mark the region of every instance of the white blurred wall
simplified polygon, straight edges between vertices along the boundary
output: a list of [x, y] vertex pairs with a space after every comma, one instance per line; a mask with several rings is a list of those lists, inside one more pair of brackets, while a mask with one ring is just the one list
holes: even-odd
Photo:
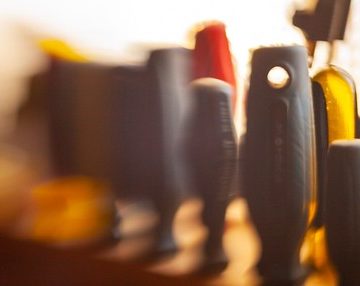
[[43, 31], [50, 31], [68, 39], [89, 52], [93, 52], [106, 56], [110, 54], [120, 57], [126, 54], [129, 44], [141, 42], [165, 42], [185, 44], [189, 29], [193, 24], [205, 20], [214, 19], [223, 20], [228, 26], [232, 40], [242, 47], [277, 40], [283, 41], [289, 7], [294, 0], [194, 0], [150, 0], [61, 0], [57, 1], [51, 0], [0, 0], [0, 14], [23, 20]]
[[[22, 22], [26, 27], [39, 33], [57, 36], [66, 40], [83, 52], [99, 60], [116, 62], [126, 60], [142, 60], [145, 54], [135, 50], [133, 46], [141, 44], [172, 43], [189, 46], [189, 32], [195, 23], [207, 20], [215, 19], [223, 21], [227, 26], [232, 49], [237, 65], [240, 88], [244, 88], [248, 71], [249, 49], [261, 45], [277, 43], [305, 43], [302, 34], [290, 25], [295, 3], [302, 8], [314, 0], [308, 0], [176, 0], [57, 0], [0, 0], [0, 20], [8, 19]], [[360, 50], [360, 32], [357, 31], [360, 17], [360, 0], [353, 0], [353, 8], [350, 27], [353, 33], [346, 35], [349, 43], [341, 44], [335, 61], [346, 68], [355, 75], [357, 82], [360, 75], [360, 63], [358, 50]], [[27, 48], [27, 52], [11, 48], [11, 40], [4, 40], [0, 27], [0, 38], [2, 47], [0, 47], [0, 60], [7, 57], [10, 49], [13, 57], [21, 59], [20, 63], [29, 74], [41, 66], [34, 63], [26, 64], [25, 56], [39, 59], [31, 48]], [[0, 64], [0, 87], [2, 78]], [[0, 89], [0, 106], [2, 101]]]

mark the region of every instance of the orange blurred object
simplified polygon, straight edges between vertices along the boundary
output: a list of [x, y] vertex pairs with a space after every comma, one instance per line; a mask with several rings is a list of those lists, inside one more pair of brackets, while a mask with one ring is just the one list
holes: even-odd
[[39, 186], [34, 189], [32, 193], [32, 198], [34, 205], [34, 214], [32, 226], [30, 232], [30, 237], [42, 241], [58, 243], [79, 243], [96, 241], [108, 235], [113, 221], [113, 207], [110, 193], [104, 184], [98, 182], [85, 177], [68, 177], [70, 178], [57, 179]]

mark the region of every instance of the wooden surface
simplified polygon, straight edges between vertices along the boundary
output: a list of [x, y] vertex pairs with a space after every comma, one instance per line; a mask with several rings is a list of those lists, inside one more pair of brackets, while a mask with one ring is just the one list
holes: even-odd
[[[202, 227], [193, 227], [198, 223], [193, 217], [199, 210], [199, 202], [188, 202], [181, 207], [176, 217], [174, 231], [181, 250], [174, 256], [161, 258], [151, 263], [132, 263], [128, 260], [131, 255], [131, 248], [140, 251], [141, 247], [146, 248], [146, 242], [134, 239], [96, 250], [73, 250], [51, 246], [29, 241], [12, 239], [4, 236], [0, 237], [0, 285], [8, 286], [37, 285], [97, 285], [193, 285], [243, 285], [250, 286], [259, 284], [259, 280], [253, 269], [260, 252], [260, 244], [255, 231], [249, 220], [246, 210], [246, 203], [242, 200], [237, 200], [229, 209], [227, 219], [227, 227], [224, 237], [224, 244], [226, 252], [230, 259], [230, 263], [228, 267], [223, 273], [212, 276], [204, 276], [192, 274], [201, 262], [201, 250], [197, 247], [206, 235]], [[313, 273], [305, 282], [305, 286], [328, 286], [337, 285], [333, 273], [326, 269], [322, 273]]]

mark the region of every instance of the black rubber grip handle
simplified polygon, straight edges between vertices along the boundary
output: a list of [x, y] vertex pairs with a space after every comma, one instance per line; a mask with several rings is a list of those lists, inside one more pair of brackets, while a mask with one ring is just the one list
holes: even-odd
[[[283, 46], [279, 47], [260, 48], [254, 51], [252, 59], [250, 83], [247, 108], [247, 131], [244, 149], [244, 194], [248, 202], [250, 213], [260, 237], [262, 244], [262, 253], [258, 266], [259, 273], [268, 281], [276, 280], [278, 281], [295, 280], [303, 275], [299, 262], [299, 252], [302, 241], [307, 228], [311, 190], [311, 171], [312, 119], [311, 88], [307, 65], [307, 54], [305, 48], [300, 46]], [[268, 79], [269, 72], [275, 67], [282, 67], [290, 77], [285, 85], [279, 88], [272, 86]]]
[[222, 244], [222, 238], [224, 230], [225, 212], [233, 193], [232, 185], [235, 172], [237, 152], [237, 146], [231, 111], [231, 98], [232, 90], [231, 86], [220, 80], [209, 78], [202, 78], [192, 82], [191, 86], [192, 96], [192, 107], [187, 124], [186, 133], [186, 142], [188, 169], [191, 180], [191, 185], [195, 193], [201, 197], [204, 203], [202, 216], [204, 224], [208, 229], [208, 237], [204, 248], [206, 258], [205, 265], [209, 270], [216, 271], [222, 270], [227, 264], [227, 259], [224, 254]]
[[146, 88], [146, 95], [149, 96], [148, 105], [139, 107], [139, 111], [143, 109], [150, 109], [146, 112], [149, 114], [146, 125], [152, 129], [146, 132], [145, 142], [151, 142], [151, 148], [147, 154], [149, 171], [152, 175], [147, 177], [148, 187], [148, 195], [154, 204], [159, 214], [160, 223], [157, 231], [158, 239], [157, 252], [171, 252], [177, 249], [172, 233], [172, 226], [174, 215], [180, 199], [184, 194], [184, 184], [185, 179], [183, 157], [181, 146], [181, 134], [183, 125], [187, 114], [188, 102], [188, 86], [190, 81], [191, 71], [190, 61], [191, 57], [190, 51], [184, 48], [167, 48], [151, 51], [146, 67], [148, 75], [148, 85]]
[[360, 181], [359, 173], [360, 169], [360, 140], [356, 139], [354, 140], [338, 140], [333, 142], [330, 146], [328, 157], [328, 165], [327, 188], [325, 220], [327, 244], [331, 260], [340, 274], [340, 284], [345, 286], [360, 285], [360, 275], [359, 271], [360, 257]]

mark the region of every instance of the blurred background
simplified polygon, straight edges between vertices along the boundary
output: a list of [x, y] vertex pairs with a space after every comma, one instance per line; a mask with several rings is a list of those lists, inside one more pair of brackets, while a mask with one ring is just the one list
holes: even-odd
[[[317, 1], [305, 0], [257, 0], [245, 1], [227, 0], [217, 1], [213, 0], [179, 1], [157, 0], [148, 1], [140, 0], [123, 1], [107, 0], [65, 0], [59, 1], [37, 0], [0, 0], [0, 192], [0, 226], [9, 232], [46, 241], [64, 242], [93, 239], [106, 233], [112, 222], [111, 195], [106, 185], [91, 183], [83, 178], [66, 179], [59, 184], [52, 184], [56, 178], [52, 169], [47, 124], [42, 112], [46, 109], [40, 95], [42, 88], [38, 78], [49, 69], [51, 62], [49, 55], [75, 62], [93, 62], [100, 65], [113, 66], [128, 64], [142, 64], [146, 62], [150, 49], [161, 47], [178, 46], [194, 49], [194, 36], [200, 25], [208, 21], [217, 20], [225, 24], [235, 68], [239, 99], [243, 98], [247, 91], [251, 50], [263, 45], [296, 44], [305, 45], [305, 38], [301, 31], [292, 25], [292, 17], [296, 9], [313, 9]], [[346, 69], [355, 79], [356, 85], [360, 87], [360, 0], [353, 0], [344, 41], [334, 42], [334, 56], [332, 62]], [[328, 43], [320, 43], [311, 72], [326, 64]], [[237, 100], [234, 122], [239, 137], [244, 131], [242, 100]], [[244, 203], [240, 199], [228, 214], [240, 222], [246, 214]], [[139, 214], [135, 221], [141, 224], [148, 217], [135, 208], [135, 212]], [[47, 193], [50, 189], [61, 189], [56, 196]], [[188, 205], [190, 210], [198, 208], [198, 201]], [[60, 220], [62, 224], [54, 233], [54, 225]], [[119, 202], [121, 212], [126, 213], [127, 209]], [[121, 227], [132, 229], [132, 223], [127, 223]], [[73, 188], [78, 190], [74, 196]], [[73, 224], [74, 218], [78, 224]]]
[[[180, 45], [191, 48], [193, 44], [192, 36], [196, 25], [204, 21], [215, 20], [223, 21], [226, 25], [231, 48], [237, 67], [238, 81], [245, 81], [248, 73], [247, 65], [249, 58], [249, 49], [268, 44], [293, 43], [304, 44], [304, 38], [301, 32], [291, 25], [291, 17], [296, 9], [314, 9], [317, 0], [281, 0], [273, 1], [257, 0], [240, 3], [231, 0], [221, 1], [167, 1], [157, 0], [149, 2], [138, 0], [125, 2], [111, 1], [69, 1], [54, 2], [35, 0], [30, 2], [18, 0], [10, 1], [3, 0], [0, 4], [1, 36], [3, 43], [0, 53], [2, 64], [2, 78], [14, 73], [22, 76], [23, 82], [16, 87], [5, 87], [13, 84], [7, 80], [2, 86], [9, 94], [11, 89], [17, 89], [17, 94], [24, 93], [26, 76], [45, 68], [46, 60], [34, 45], [39, 39], [57, 38], [65, 42], [81, 54], [97, 61], [112, 63], [143, 61], [146, 57], [146, 48], [162, 45]], [[344, 42], [336, 43], [336, 55], [333, 62], [339, 64], [353, 74], [354, 78], [359, 78], [359, 56], [354, 51], [359, 48], [360, 37], [356, 30], [358, 25], [360, 9], [358, 0], [353, 0]], [[320, 52], [316, 59], [320, 64], [326, 56]], [[8, 104], [13, 106], [19, 95], [11, 97]]]

